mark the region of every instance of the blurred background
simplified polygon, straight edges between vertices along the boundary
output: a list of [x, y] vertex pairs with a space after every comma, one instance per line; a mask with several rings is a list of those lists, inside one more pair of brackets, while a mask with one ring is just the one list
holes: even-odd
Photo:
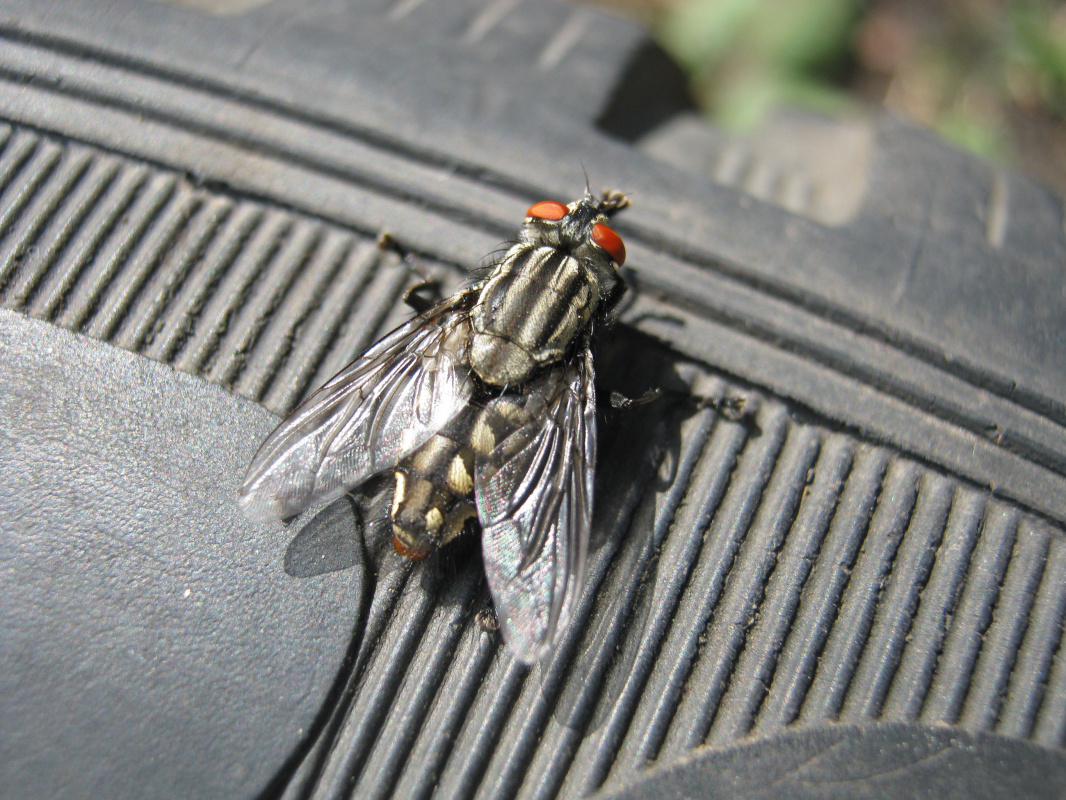
[[604, 0], [615, 12], [636, 18], [652, 31], [661, 44], [687, 71], [696, 100], [718, 125], [737, 134], [755, 129], [775, 108], [793, 107], [834, 116], [862, 115], [873, 103], [934, 130], [957, 145], [987, 159], [1016, 167], [1066, 197], [1066, 4], [1038, 0], [656, 0]]

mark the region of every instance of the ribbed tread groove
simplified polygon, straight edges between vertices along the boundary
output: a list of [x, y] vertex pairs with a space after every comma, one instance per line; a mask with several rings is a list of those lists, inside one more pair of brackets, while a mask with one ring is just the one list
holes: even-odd
[[1063, 700], [1061, 693], [1056, 697], [1050, 684], [1050, 673], [1057, 649], [1061, 646], [1066, 610], [1066, 543], [1061, 536], [1050, 533], [1047, 560], [1033, 603], [1028, 625], [1018, 653], [1014, 675], [1006, 694], [1002, 710], [995, 729], [1002, 735], [1020, 739], [1032, 736], [1046, 746], [1062, 746], [1062, 740], [1043, 741], [1036, 731], [1036, 719], [1042, 710], [1049, 711], [1048, 717], [1055, 717], [1056, 711], [1048, 707], [1058, 703], [1060, 713]]
[[879, 449], [860, 447], [855, 453], [853, 467], [839, 502], [837, 511], [822, 544], [802, 592], [798, 609], [782, 648], [774, 676], [753, 730], [764, 734], [778, 730], [791, 723], [799, 716], [829, 631], [833, 628], [847, 576], [873, 513], [884, 472], [887, 466], [887, 455]]
[[54, 142], [35, 140], [29, 141], [19, 135], [4, 151], [5, 158], [0, 170], [7, 179], [0, 197], [0, 286], [7, 286], [14, 272], [20, 268], [32, 240], [32, 232], [41, 226], [48, 217], [40, 215], [55, 192], [48, 192], [48, 182], [56, 170], [60, 170], [65, 150]]
[[117, 335], [123, 323], [130, 324], [129, 314], [144, 286], [169, 254], [190, 221], [199, 209], [201, 197], [177, 181], [168, 181], [165, 187], [166, 201], [158, 205], [158, 213], [152, 218], [150, 227], [136, 247], [131, 249], [121, 265], [111, 277], [105, 292], [98, 297], [95, 312], [85, 325], [84, 331], [93, 337], [122, 344]]
[[992, 616], [992, 621], [984, 635], [969, 690], [959, 718], [959, 725], [975, 731], [994, 729], [1025, 631], [1046, 560], [1049, 541], [1045, 532], [1033, 530], [1026, 520], [1021, 520], [1014, 548]]
[[778, 552], [795, 517], [808, 472], [815, 462], [821, 443], [819, 430], [805, 427], [790, 427], [787, 438], [779, 456], [772, 460], [773, 471], [760, 505], [744, 536], [726, 582], [725, 589], [704, 632], [691, 671], [659, 757], [681, 754], [704, 741], [713, 721], [748, 633], [756, 623], [766, 577], [774, 569]]
[[765, 596], [759, 608], [757, 624], [752, 626], [706, 740], [710, 744], [725, 744], [748, 734], [756, 722], [756, 715], [766, 697], [780, 653], [798, 609], [800, 594], [819, 551], [851, 468], [854, 452], [853, 443], [838, 435], [829, 435], [824, 441], [803, 496], [793, 529], [785, 537], [768, 581]]
[[274, 231], [254, 274], [249, 276], [250, 282], [244, 286], [239, 306], [228, 311], [225, 332], [220, 339], [207, 374], [209, 380], [227, 387], [232, 387], [238, 374], [243, 370], [249, 351], [261, 328], [274, 312], [298, 272], [317, 246], [320, 235], [318, 224], [297, 220], [287, 220]]
[[1030, 649], [1042, 649], [1047, 646], [1050, 663], [1041, 702], [1034, 702], [1035, 720], [1032, 739], [1043, 745], [1060, 748], [1066, 746], [1066, 648], [1063, 635], [1061, 594], [1066, 583], [1066, 556], [1062, 552], [1066, 545], [1062, 535], [1058, 532], [1051, 550], [1052, 564], [1058, 569], [1052, 574], [1050, 567], [1045, 570], [1045, 583], [1052, 583], [1054, 587], [1047, 591], [1054, 597], [1055, 605], [1045, 612], [1050, 623], [1046, 645], [1042, 642], [1038, 645], [1034, 643]]
[[848, 571], [847, 582], [840, 600], [836, 620], [820, 656], [817, 669], [801, 710], [800, 719], [805, 722], [835, 719], [838, 715], [847, 689], [869, 633], [885, 579], [905, 528], [909, 522], [916, 498], [917, 467], [913, 464], [894, 460], [889, 465], [879, 492], [877, 505], [859, 551]]
[[899, 667], [889, 689], [882, 711], [884, 716], [904, 720], [917, 720], [936, 672], [939, 655], [949, 626], [986, 509], [986, 499], [977, 493], [955, 488], [944, 534], [936, 554], [930, 577], [922, 591], [912, 625], [909, 645], [902, 655]]
[[885, 584], [861, 658], [848, 685], [840, 717], [847, 720], [875, 719], [880, 717], [885, 697], [897, 670], [920, 598], [921, 589], [926, 585], [944, 529], [951, 502], [951, 484], [939, 476], [927, 474], [918, 476], [916, 504], [908, 526], [900, 541], [890, 573], [884, 577]]
[[601, 776], [606, 780], [613, 771], [630, 771], [645, 762], [641, 735], [655, 711], [651, 697], [662, 682], [661, 672], [665, 667], [660, 660], [689, 579], [690, 569], [703, 544], [704, 533], [721, 505], [748, 434], [740, 424], [719, 424], [715, 426], [692, 471], [691, 479], [681, 487], [682, 497], [680, 507], [665, 521], [668, 526], [659, 563], [679, 566], [655, 574], [649, 630], [658, 633], [654, 639], [649, 637], [638, 656], [644, 674], [631, 683], [625, 698], [628, 702], [608, 719], [606, 733], [619, 740], [614, 753], [600, 751], [589, 769], [591, 780]]
[[[693, 460], [691, 444], [680, 465], [674, 462], [669, 442], [679, 420], [672, 414], [653, 419], [636, 431], [627, 425], [627, 435], [608, 440], [597, 482], [598, 524], [604, 532], [602, 545], [593, 548], [586, 571], [587, 589], [573, 612], [576, 619], [590, 621], [571, 626], [551, 660], [546, 664], [538, 693], [526, 692], [514, 715], [519, 722], [519, 736], [531, 745], [522, 750], [512, 746], [508, 761], [493, 772], [500, 777], [494, 789], [498, 797], [514, 791], [521, 797], [554, 797], [567, 776], [568, 768], [587, 731], [598, 726], [613, 700], [624, 691], [613, 671], [630, 669], [644, 637], [651, 598], [640, 576], [654, 569], [655, 553], [681, 495], [674, 488], [683, 486]], [[700, 396], [718, 397], [725, 384], [701, 385]], [[665, 523], [648, 537], [626, 535], [633, 530], [655, 529], [657, 517]], [[523, 773], [539, 776], [535, 784], [518, 784]], [[701, 446], [710, 428], [706, 426], [695, 438], [694, 446]], [[709, 412], [705, 412], [703, 424], [709, 423]]]
[[[58, 142], [32, 131], [4, 126], [0, 132], [0, 304], [136, 352], [228, 387], [282, 415], [376, 339], [385, 324], [400, 322], [409, 311], [397, 310], [397, 299], [414, 276], [398, 257], [353, 231], [258, 202], [230, 197], [191, 184], [182, 176], [88, 146]], [[454, 285], [456, 270], [434, 263], [430, 271]]]
[[465, 721], [467, 711], [474, 706], [474, 700], [485, 679], [490, 663], [497, 653], [498, 643], [476, 624], [465, 626], [459, 645], [451, 662], [444, 667], [446, 673], [438, 691], [438, 701], [433, 704], [409, 752], [393, 793], [394, 797], [427, 798], [433, 794], [445, 765], [457, 747], [456, 743]]
[[228, 204], [217, 197], [190, 204], [183, 228], [161, 255], [158, 265], [149, 275], [113, 337], [114, 343], [134, 351], [141, 351], [166, 324], [166, 310], [198, 261], [204, 257], [204, 251], [228, 210]]
[[[736, 425], [718, 425], [714, 412], [706, 409], [681, 423], [681, 449], [672, 475], [659, 473], [662, 480], [673, 479], [663, 487], [645, 494], [634, 513], [634, 520], [646, 524], [632, 527], [626, 535], [649, 536], [648, 547], [659, 554], [659, 562], [672, 560], [674, 555], [663, 547], [678, 540], [668, 540], [669, 531], [676, 522], [680, 507], [688, 496], [689, 502], [683, 513], [688, 518], [709, 518], [725, 487], [723, 466], [731, 467], [744, 440], [744, 428]], [[602, 710], [604, 719], [580, 743], [560, 791], [561, 797], [585, 794], [599, 786], [613, 763], [615, 750], [621, 743], [647, 680], [661, 641], [657, 633], [664, 630], [683, 585], [684, 577], [678, 570], [663, 576], [651, 575], [645, 578], [645, 585], [650, 584], [640, 598], [642, 609], [633, 616], [647, 616], [644, 629], [630, 632], [637, 640], [633, 663], [615, 700]], [[693, 388], [697, 396], [721, 397], [725, 387], [721, 381], [698, 381]], [[701, 509], [689, 491], [692, 483], [710, 490], [701, 498], [705, 504]], [[669, 470], [669, 465], [665, 462], [659, 468]], [[717, 477], [717, 485], [707, 483]], [[717, 438], [711, 443], [712, 432]]]
[[58, 321], [69, 320], [67, 310], [73, 287], [83, 274], [98, 257], [101, 250], [124, 218], [148, 177], [147, 170], [133, 168], [123, 169], [117, 161], [104, 157], [104, 161], [110, 162], [108, 172], [113, 175], [102, 195], [96, 197], [93, 205], [79, 222], [78, 229], [72, 233], [69, 245], [41, 281], [28, 305], [29, 313], [40, 319]]
[[245, 243], [257, 226], [262, 215], [262, 208], [249, 204], [234, 205], [223, 199], [216, 211], [219, 218], [211, 239], [206, 245], [202, 256], [195, 261], [169, 301], [165, 315], [160, 317], [150, 341], [146, 344], [146, 354], [161, 361], [180, 364], [180, 357], [194, 348], [198, 328], [207, 326], [200, 323], [209, 299], [217, 292], [223, 277], [233, 264]]
[[974, 553], [958, 605], [953, 613], [937, 666], [937, 671], [922, 709], [920, 720], [931, 725], [955, 724], [958, 720], [964, 701], [969, 690], [985, 633], [991, 623], [993, 611], [1014, 545], [1018, 524], [1017, 513], [996, 504], [990, 504]]
[[[368, 347], [390, 328], [388, 320], [401, 321], [394, 315], [406, 286], [412, 282], [410, 272], [393, 256], [382, 254], [375, 246], [374, 251], [365, 250], [367, 259], [372, 261], [375, 269], [371, 278], [363, 287], [358, 299], [358, 305], [351, 309], [337, 329], [336, 334], [329, 347], [322, 355], [312, 379], [303, 387], [305, 396], [315, 387], [322, 385]], [[401, 311], [402, 316], [410, 316], [409, 311]], [[380, 269], [381, 266], [391, 266], [391, 269]]]
[[762, 435], [750, 440], [739, 457], [731, 480], [717, 512], [707, 528], [695, 527], [695, 532], [705, 531], [688, 577], [673, 618], [685, 620], [685, 625], [672, 626], [662, 647], [651, 683], [654, 690], [646, 693], [637, 722], [639, 727], [629, 730], [638, 737], [628, 747], [637, 766], [655, 759], [667, 736], [696, 656], [704, 641], [705, 633], [742, 540], [760, 503], [786, 435], [786, 413], [783, 408], [767, 405], [760, 409], [756, 423]]
[[336, 277], [336, 272], [350, 245], [349, 238], [338, 232], [323, 230], [320, 225], [306, 260], [293, 277], [290, 290], [278, 298], [272, 312], [264, 316], [253, 346], [246, 355], [238, 378], [234, 383], [236, 391], [246, 397], [261, 399], [268, 385], [281, 370], [281, 365], [289, 358], [294, 340], [301, 338], [300, 330], [306, 323], [316, 304], [321, 303], [325, 290]]
[[98, 202], [101, 195], [108, 189], [116, 173], [115, 163], [102, 159], [89, 160], [87, 156], [82, 174], [76, 177], [73, 188], [68, 187], [69, 192], [53, 205], [51, 218], [38, 235], [31, 251], [27, 253], [17, 279], [8, 285], [3, 300], [5, 306], [13, 308], [25, 308], [29, 303], [31, 296], [60, 258], [76, 232], [81, 228], [85, 217]]
[[412, 569], [399, 601], [383, 619], [380, 634], [367, 641], [367, 651], [360, 656], [358, 667], [358, 683], [335, 732], [327, 744], [328, 751], [315, 787], [316, 796], [347, 796], [347, 787], [352, 786], [352, 776], [358, 775], [387, 719], [393, 702], [400, 692], [408, 669], [436, 609], [438, 585], [434, 575], [426, 570]]
[[217, 375], [225, 369], [227, 350], [231, 350], [234, 338], [239, 335], [232, 326], [257, 278], [281, 246], [295, 220], [287, 214], [275, 209], [262, 209], [255, 226], [232, 263], [223, 274], [219, 283], [205, 303], [193, 333], [175, 360], [178, 367], [196, 374]]
[[[323, 261], [329, 261], [336, 247], [337, 268], [330, 275], [328, 284], [316, 285], [307, 292], [307, 304], [292, 316], [298, 321], [294, 328], [286, 333], [287, 358], [284, 362], [257, 375], [254, 383], [247, 387], [252, 396], [260, 396], [265, 407], [281, 410], [291, 409], [308, 390], [317, 384], [314, 378], [316, 368], [321, 364], [330, 345], [336, 338], [357, 298], [361, 297], [366, 283], [371, 277], [380, 255], [379, 249], [371, 242], [354, 244], [346, 237], [329, 237], [324, 248]], [[265, 392], [260, 387], [265, 384]]]
[[[411, 667], [404, 670], [403, 681], [391, 704], [383, 725], [379, 729], [372, 747], [368, 748], [367, 769], [363, 770], [353, 792], [355, 797], [378, 798], [389, 797], [407, 762], [409, 753], [421, 730], [420, 721], [425, 721], [445, 678], [447, 666], [452, 663], [464, 634], [470, 627], [474, 615], [470, 613], [471, 598], [481, 583], [473, 577], [459, 575], [441, 594], [424, 629], [412, 644], [425, 643], [421, 648], [423, 656]], [[464, 567], [464, 573], [477, 568], [476, 560], [470, 559]]]
[[475, 795], [488, 769], [489, 762], [500, 744], [503, 730], [528, 672], [527, 668], [505, 658], [496, 657], [492, 662], [453, 748], [453, 753], [461, 753], [463, 757], [449, 759], [442, 770], [436, 796], [443, 798], [468, 798]]

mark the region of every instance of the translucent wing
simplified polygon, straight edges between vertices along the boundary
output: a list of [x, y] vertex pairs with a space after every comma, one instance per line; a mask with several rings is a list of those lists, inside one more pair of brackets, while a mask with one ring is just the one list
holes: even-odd
[[587, 353], [563, 372], [546, 375], [531, 391], [531, 402], [525, 406], [531, 420], [503, 439], [478, 467], [475, 483], [478, 514], [483, 532], [483, 551], [486, 573], [505, 640], [517, 658], [529, 662], [540, 660], [552, 650], [557, 633], [566, 627], [574, 600], [581, 589], [592, 514], [592, 496], [596, 450], [595, 397], [591, 356]]
[[303, 403], [264, 441], [247, 470], [238, 501], [244, 514], [254, 521], [291, 517], [317, 502], [332, 499], [367, 478], [390, 467], [437, 432], [463, 408], [474, 390], [466, 358], [468, 315], [470, 293], [450, 299], [388, 334]]

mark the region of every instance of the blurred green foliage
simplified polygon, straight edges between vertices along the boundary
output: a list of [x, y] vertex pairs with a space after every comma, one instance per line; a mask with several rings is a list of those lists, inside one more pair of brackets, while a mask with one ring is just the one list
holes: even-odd
[[692, 0], [669, 8], [660, 20], [659, 33], [664, 46], [690, 71], [698, 98], [726, 127], [743, 128], [757, 124], [771, 108], [785, 103], [834, 111], [847, 107], [849, 95], [833, 83], [832, 75], [848, 57], [850, 33], [860, 12], [857, 0]]
[[1007, 46], [1005, 56], [1009, 68], [1019, 68], [1029, 70], [1036, 81], [1036, 88], [1045, 104], [1059, 115], [1066, 113], [1066, 8], [1061, 4], [1054, 4], [1031, 0], [1008, 5], [1012, 37]]
[[1050, 141], [1051, 158], [1066, 158], [1066, 17], [1066, 4], [1045, 0], [691, 0], [660, 6], [656, 27], [661, 43], [689, 72], [697, 99], [725, 128], [744, 129], [757, 125], [775, 106], [797, 106], [833, 114], [857, 108], [856, 97], [879, 103], [933, 128], [956, 143], [983, 156], [1011, 160], [1033, 144], [1035, 130]]

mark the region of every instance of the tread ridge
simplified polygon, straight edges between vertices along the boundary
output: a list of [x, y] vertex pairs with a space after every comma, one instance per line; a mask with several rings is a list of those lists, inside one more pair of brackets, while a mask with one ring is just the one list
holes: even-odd
[[113, 180], [116, 169], [113, 161], [99, 157], [91, 157], [82, 179], [78, 180], [74, 189], [62, 199], [45, 225], [17, 275], [7, 286], [3, 302], [6, 307], [23, 309], [30, 305], [33, 295], [50, 272], [54, 271], [68, 249], [75, 234]]
[[[681, 424], [682, 451], [669, 485], [651, 491], [644, 496], [634, 515], [635, 520], [651, 520], [650, 547], [660, 554], [657, 562], [688, 561], [683, 552], [674, 556], [676, 539], [669, 538], [669, 532], [678, 521], [678, 515], [709, 517], [725, 489], [725, 470], [715, 472], [714, 464], [732, 464], [743, 442], [743, 428], [722, 423], [713, 411], [705, 409]], [[649, 609], [644, 629], [635, 633], [638, 648], [631, 671], [615, 702], [605, 712], [605, 718], [580, 744], [561, 789], [561, 796], [586, 795], [602, 784], [629, 729], [655, 662], [654, 655], [658, 650], [686, 579], [681, 570], [674, 570], [660, 577], [656, 575], [656, 564], [652, 562], [647, 580], [652, 586], [643, 593], [642, 601]], [[722, 382], [696, 382], [694, 389], [698, 396], [721, 397], [724, 389]], [[682, 510], [681, 506], [692, 486], [705, 487], [707, 491], [703, 498], [706, 505], [701, 511], [697, 502]]]
[[1032, 530], [1023, 518], [1019, 523], [1019, 529], [990, 623], [984, 634], [968, 692], [959, 717], [959, 725], [972, 730], [992, 730], [1000, 717], [1001, 706], [1026, 628], [1037, 588], [1041, 579], [1049, 545], [1048, 538], [1044, 533]]
[[355, 243], [347, 237], [339, 238], [342, 243], [338, 245], [338, 266], [329, 283], [321, 288], [315, 286], [313, 308], [297, 324], [292, 333], [287, 357], [271, 375], [263, 400], [264, 405], [279, 414], [286, 413], [297, 405], [299, 400], [319, 384], [314, 378], [317, 368], [327, 360], [329, 350], [339, 335], [346, 318], [357, 299], [365, 293], [368, 282], [372, 280], [380, 260], [378, 247], [370, 242]]
[[635, 770], [645, 763], [643, 734], [650, 726], [655, 715], [655, 701], [652, 696], [662, 689], [667, 668], [663, 658], [670, 644], [672, 625], [688, 588], [692, 567], [702, 547], [703, 534], [722, 505], [732, 481], [732, 476], [746, 442], [747, 433], [741, 425], [719, 422], [715, 426], [693, 469], [691, 479], [684, 488], [683, 500], [669, 524], [659, 563], [680, 566], [655, 576], [653, 611], [655, 615], [657, 637], [648, 643], [646, 652], [655, 654], [654, 662], [649, 658], [637, 692], [631, 694], [631, 708], [625, 708], [615, 723], [615, 735], [621, 737], [611, 764], [601, 759], [596, 772], [602, 774], [605, 783], [613, 774]]
[[687, 583], [679, 601], [675, 616], [696, 623], [683, 630], [674, 625], [663, 644], [656, 667], [661, 675], [650, 695], [651, 705], [637, 751], [641, 763], [654, 760], [665, 745], [690, 675], [693, 662], [702, 646], [707, 626], [721, 597], [727, 575], [733, 564], [741, 541], [762, 499], [777, 456], [784, 444], [787, 430], [785, 409], [768, 405], [760, 409], [757, 420], [762, 435], [749, 441], [739, 456], [719, 510], [710, 522], [689, 572]]

